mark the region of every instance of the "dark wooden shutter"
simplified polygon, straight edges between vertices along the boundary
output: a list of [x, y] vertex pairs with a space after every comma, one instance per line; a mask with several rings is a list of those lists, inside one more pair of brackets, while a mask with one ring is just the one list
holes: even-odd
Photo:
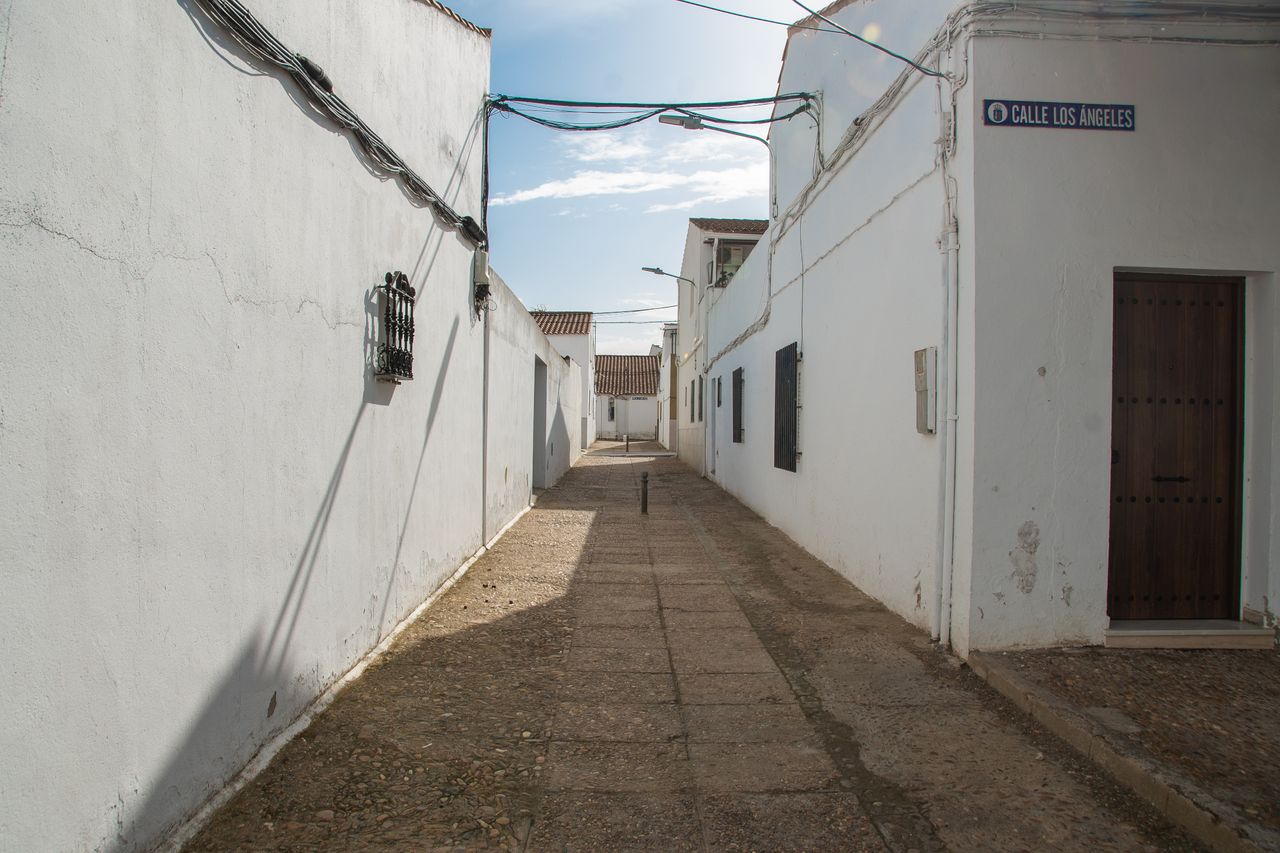
[[704, 384], [704, 380], [702, 376], [699, 376], [697, 381], [698, 385], [698, 419], [700, 422], [704, 420], [704, 405], [705, 399]]
[[794, 472], [797, 468], [797, 383], [798, 345], [794, 343], [777, 351], [776, 355], [775, 388], [775, 444], [774, 467]]
[[731, 394], [732, 416], [732, 441], [740, 444], [743, 440], [743, 368], [736, 368], [732, 374]]

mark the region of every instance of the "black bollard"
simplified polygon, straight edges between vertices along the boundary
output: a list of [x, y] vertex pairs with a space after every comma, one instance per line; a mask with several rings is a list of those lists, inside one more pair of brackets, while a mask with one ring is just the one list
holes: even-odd
[[624, 434], [624, 438], [625, 444], [624, 452], [629, 454], [629, 434]]
[[648, 510], [648, 484], [649, 476], [648, 472], [642, 472], [641, 495], [641, 514], [647, 514]]

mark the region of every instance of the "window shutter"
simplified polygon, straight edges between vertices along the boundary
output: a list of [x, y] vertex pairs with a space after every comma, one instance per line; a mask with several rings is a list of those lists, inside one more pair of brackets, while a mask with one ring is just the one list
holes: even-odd
[[732, 374], [731, 394], [732, 416], [732, 441], [740, 444], [743, 440], [743, 368], [736, 368]]
[[793, 472], [797, 470], [797, 432], [798, 428], [797, 405], [797, 383], [798, 345], [794, 343], [777, 351], [775, 365], [775, 408], [774, 463], [775, 467]]

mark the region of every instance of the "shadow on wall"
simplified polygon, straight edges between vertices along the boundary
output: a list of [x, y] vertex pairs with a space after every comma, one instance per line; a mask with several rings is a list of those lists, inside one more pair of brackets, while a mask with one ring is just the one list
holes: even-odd
[[[290, 652], [352, 448], [367, 407], [370, 386], [383, 385], [368, 372], [366, 390], [298, 558], [283, 601], [264, 642], [262, 625], [256, 627], [224, 677], [211, 689], [207, 703], [191, 725], [183, 741], [137, 808], [118, 813], [116, 836], [106, 848], [114, 853], [145, 849], [186, 819], [201, 802], [221, 788], [251, 756], [240, 751], [245, 742], [251, 742], [255, 750], [292, 722], [315, 697], [304, 676], [290, 667]], [[374, 637], [370, 648], [385, 635], [385, 622], [404, 540], [457, 337], [459, 321], [456, 317], [436, 375], [436, 382], [423, 433], [422, 448], [402, 521], [395, 559], [390, 572], [378, 623], [365, 626]], [[292, 708], [276, 717], [281, 692], [300, 687], [307, 692], [294, 700]], [[263, 713], [272, 723], [262, 728]]]
[[[564, 467], [566, 471], [569, 465], [570, 449], [570, 436], [562, 404], [557, 400], [553, 417], [548, 432], [548, 439], [550, 450], [547, 457], [556, 468], [557, 477], [562, 473], [554, 452], [555, 448], [559, 447], [564, 458]], [[552, 478], [548, 477], [549, 486]]]
[[[375, 380], [374, 369], [380, 314], [376, 290], [365, 291], [363, 395], [295, 565], [284, 598], [270, 627], [259, 622], [239, 648], [222, 678], [209, 686], [206, 701], [164, 767], [146, 791], [126, 791], [126, 780], [121, 779], [114, 837], [104, 841], [104, 849], [116, 853], [148, 849], [188, 817], [240, 769], [256, 749], [289, 725], [315, 697], [314, 680], [320, 669], [302, 654], [303, 670], [296, 669], [292, 646], [353, 446], [368, 405], [389, 405], [397, 386]], [[285, 72], [252, 56], [204, 15], [195, 0], [175, 0], [216, 55], [242, 75], [274, 78], [304, 114], [326, 131], [343, 135], [367, 173], [383, 181], [392, 179], [374, 169], [352, 136], [315, 109]], [[435, 378], [435, 385], [423, 432], [422, 447], [401, 522], [397, 545], [378, 622], [363, 626], [374, 639], [370, 648], [383, 636], [401, 552], [416, 499], [427, 447], [440, 407], [446, 376], [454, 353], [460, 321], [456, 316]], [[469, 129], [443, 195], [451, 203], [456, 202], [483, 128], [483, 108]], [[422, 295], [446, 235], [439, 222], [433, 222], [412, 266], [415, 284]], [[470, 294], [461, 290], [456, 298], [469, 300]], [[156, 685], [156, 696], [164, 694], [164, 685]], [[360, 608], [353, 605], [350, 615], [357, 616]], [[454, 235], [471, 251], [461, 234]]]

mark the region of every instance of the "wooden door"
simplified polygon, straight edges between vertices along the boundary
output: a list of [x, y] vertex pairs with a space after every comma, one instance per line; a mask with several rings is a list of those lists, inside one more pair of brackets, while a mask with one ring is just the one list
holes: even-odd
[[1113, 619], [1177, 619], [1238, 618], [1241, 510], [1243, 280], [1231, 278], [1116, 274], [1113, 344], [1112, 456], [1108, 610]]

